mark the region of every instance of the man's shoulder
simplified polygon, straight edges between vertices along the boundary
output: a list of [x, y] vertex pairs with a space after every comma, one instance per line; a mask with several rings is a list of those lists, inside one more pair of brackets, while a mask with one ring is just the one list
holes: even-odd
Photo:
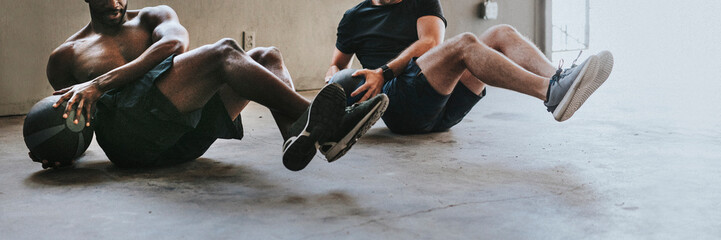
[[76, 48], [76, 46], [80, 45], [89, 38], [93, 35], [90, 29], [89, 24], [82, 28], [82, 29], [71, 36], [63, 43], [54, 50], [51, 54], [51, 58], [56, 57], [65, 58], [73, 56]]
[[56, 48], [53, 52], [53, 54], [57, 53], [58, 54], [62, 54], [70, 52], [72, 52], [75, 46], [78, 41], [82, 41], [82, 39], [70, 39], [68, 40]]
[[345, 16], [351, 16], [353, 15], [360, 10], [367, 7], [371, 5], [370, 1], [366, 0], [363, 1], [345, 12]]
[[135, 11], [139, 12], [139, 14], [160, 15], [173, 14], [176, 12], [170, 6], [166, 5], [157, 5], [159, 6], [145, 7], [143, 8]]
[[[165, 5], [160, 5], [152, 7], [147, 7], [137, 10], [132, 10], [132, 14], [137, 15], [141, 21], [149, 21], [153, 22], [166, 20], [177, 16], [176, 12], [169, 6]], [[127, 13], [131, 14], [131, 10]]]
[[49, 64], [58, 65], [64, 65], [72, 63], [75, 55], [75, 47], [78, 42], [83, 40], [79, 39], [73, 40], [69, 39], [58, 47], [50, 54], [49, 59]]

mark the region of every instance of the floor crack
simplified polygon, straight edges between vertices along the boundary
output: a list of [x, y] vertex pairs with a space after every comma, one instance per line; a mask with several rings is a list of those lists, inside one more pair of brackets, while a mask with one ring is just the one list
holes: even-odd
[[325, 235], [335, 235], [353, 228], [361, 227], [372, 223], [376, 223], [413, 216], [451, 208], [456, 207], [477, 204], [483, 204], [490, 203], [511, 201], [536, 198], [544, 196], [546, 195], [532, 195], [528, 196], [491, 200], [479, 201], [465, 202], [450, 204], [444, 206], [436, 207], [418, 211], [400, 215], [387, 217], [381, 217], [350, 226], [344, 227], [340, 229], [333, 231], [329, 232], [310, 235], [302, 238], [305, 239], [312, 238]]

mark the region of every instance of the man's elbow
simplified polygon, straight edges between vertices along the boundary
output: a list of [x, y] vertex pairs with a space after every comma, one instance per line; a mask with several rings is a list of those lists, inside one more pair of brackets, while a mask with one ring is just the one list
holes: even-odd
[[179, 39], [168, 39], [168, 40], [163, 41], [162, 48], [165, 49], [172, 54], [180, 54], [184, 53], [187, 49], [187, 44], [183, 41]]
[[429, 49], [433, 48], [441, 44], [442, 42], [441, 40], [432, 38], [426, 38], [428, 39], [424, 39], [425, 44], [427, 47]]

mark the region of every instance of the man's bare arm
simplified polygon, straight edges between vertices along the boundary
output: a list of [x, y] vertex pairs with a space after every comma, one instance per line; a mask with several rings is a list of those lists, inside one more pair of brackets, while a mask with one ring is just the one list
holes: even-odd
[[66, 42], [52, 52], [49, 58], [46, 70], [46, 75], [50, 84], [54, 90], [59, 90], [77, 84], [78, 82], [73, 75], [72, 71], [73, 57], [74, 54], [73, 49], [74, 42]]
[[[68, 118], [68, 114], [73, 108], [77, 103], [77, 109], [86, 109], [83, 111], [76, 111], [75, 121], [77, 124], [80, 113], [85, 112], [87, 119], [91, 119], [92, 110], [95, 103], [105, 91], [115, 88], [123, 86], [139, 78], [165, 59], [172, 54], [179, 54], [187, 51], [189, 40], [187, 30], [179, 23], [178, 18], [174, 11], [170, 7], [164, 6], [145, 8], [139, 13], [141, 24], [145, 24], [150, 29], [152, 29], [152, 41], [155, 42], [137, 58], [124, 65], [114, 69], [90, 81], [85, 82], [63, 89], [57, 91], [52, 94], [63, 95], [54, 106], [55, 108], [65, 101], [69, 101], [63, 117]], [[90, 120], [85, 123], [90, 126]]]
[[432, 48], [441, 44], [443, 41], [445, 33], [445, 24], [438, 16], [423, 16], [417, 20], [417, 30], [419, 39], [403, 51], [399, 56], [387, 63], [388, 67], [393, 70], [393, 72], [397, 74], [403, 71], [412, 57], [419, 57]]
[[333, 75], [339, 71], [350, 67], [353, 55], [354, 54], [347, 54], [342, 52], [336, 48], [334, 51], [330, 67], [326, 74], [325, 81], [327, 84]]
[[153, 29], [152, 36], [152, 41], [155, 42], [137, 58], [128, 63], [100, 76], [93, 80], [101, 91], [105, 91], [122, 86], [139, 78], [172, 54], [180, 54], [188, 50], [189, 42], [189, 38], [187, 30], [180, 24], [177, 14], [170, 7], [162, 5], [163, 6], [144, 8], [139, 15], [141, 23]]
[[[72, 72], [73, 58], [74, 53], [73, 48], [74, 42], [70, 41], [63, 44], [53, 51], [50, 56], [47, 64], [46, 73], [48, 80], [53, 88], [53, 89], [57, 90], [69, 87], [78, 83]], [[32, 152], [28, 152], [30, 158], [34, 161], [42, 164], [43, 169], [52, 168], [57, 168], [71, 166], [74, 164], [74, 160], [68, 163], [55, 162], [51, 162], [45, 159], [41, 159], [35, 156]]]
[[[419, 39], [407, 48], [398, 56], [387, 64], [390, 69], [396, 74], [400, 73], [403, 69], [413, 57], [419, 57], [432, 48], [442, 43], [445, 33], [445, 25], [442, 19], [436, 16], [424, 16], [417, 19], [417, 28]], [[365, 95], [359, 101], [361, 102], [380, 93], [382, 87], [384, 82], [382, 71], [379, 67], [379, 69], [365, 69], [357, 71], [353, 76], [359, 76], [363, 75], [366, 79], [366, 83], [353, 92], [350, 96], [355, 96], [367, 90]]]

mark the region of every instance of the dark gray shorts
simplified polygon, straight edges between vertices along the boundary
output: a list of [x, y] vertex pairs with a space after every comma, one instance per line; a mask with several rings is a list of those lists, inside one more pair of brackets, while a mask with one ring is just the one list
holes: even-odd
[[241, 139], [243, 135], [242, 125], [239, 117], [232, 121], [217, 93], [203, 108], [189, 113], [180, 113], [176, 107], [155, 87], [155, 80], [162, 78], [164, 73], [173, 66], [173, 55], [150, 71], [140, 79], [128, 85], [118, 89], [114, 89], [104, 94], [98, 102], [94, 123], [94, 127], [97, 141], [110, 160], [117, 165], [123, 167], [156, 167], [177, 164], [193, 160], [203, 155], [217, 138], [232, 139]]

